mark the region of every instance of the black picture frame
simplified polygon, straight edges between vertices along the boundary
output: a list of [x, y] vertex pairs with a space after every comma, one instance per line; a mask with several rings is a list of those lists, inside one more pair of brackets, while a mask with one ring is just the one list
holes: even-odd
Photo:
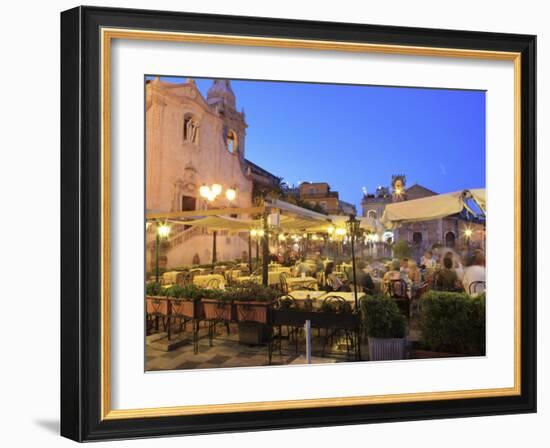
[[[536, 146], [536, 36], [525, 35], [292, 20], [91, 7], [78, 7], [61, 13], [61, 346], [61, 435], [79, 441], [307, 427], [442, 418], [536, 412]], [[100, 142], [101, 135], [100, 108], [100, 31], [102, 27], [313, 40], [496, 51], [521, 53], [521, 361], [521, 395], [513, 396], [281, 410], [101, 420], [101, 263], [100, 238], [101, 227]]]

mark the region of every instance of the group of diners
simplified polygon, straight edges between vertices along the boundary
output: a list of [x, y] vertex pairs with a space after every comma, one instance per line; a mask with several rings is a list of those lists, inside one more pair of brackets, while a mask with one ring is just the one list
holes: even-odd
[[441, 254], [434, 255], [433, 251], [427, 250], [422, 257], [419, 265], [415, 260], [407, 258], [395, 259], [388, 263], [388, 271], [384, 274], [382, 283], [385, 293], [390, 294], [389, 288], [393, 281], [402, 280], [407, 286], [409, 298], [414, 297], [421, 291], [432, 289], [441, 291], [460, 292], [465, 292], [470, 295], [475, 296], [485, 291], [486, 281], [485, 256], [483, 250], [476, 250], [472, 253], [462, 257], [451, 251], [447, 251]]
[[[428, 249], [419, 261], [407, 257], [382, 261], [355, 258], [355, 277], [351, 260], [339, 261], [321, 257], [318, 252], [310, 258], [304, 258], [282, 264], [273, 260], [268, 263], [268, 285], [277, 288], [283, 287], [286, 291], [314, 289], [329, 292], [351, 292], [356, 291], [368, 294], [402, 295], [410, 299], [418, 298], [422, 293], [430, 289], [446, 291], [463, 291], [473, 296], [485, 291], [485, 257], [483, 251], [477, 250], [463, 258], [451, 251], [435, 254]], [[204, 287], [223, 288], [229, 285], [251, 281], [262, 283], [262, 269], [259, 264], [251, 273], [248, 264], [236, 261], [210, 267], [191, 266], [181, 270], [163, 273], [162, 281], [165, 285], [193, 283]], [[394, 286], [399, 283], [401, 290], [396, 292]]]

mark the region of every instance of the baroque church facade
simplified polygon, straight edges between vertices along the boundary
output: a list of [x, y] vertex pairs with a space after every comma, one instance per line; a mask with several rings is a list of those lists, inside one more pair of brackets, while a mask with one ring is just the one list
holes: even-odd
[[[229, 80], [214, 80], [205, 99], [191, 78], [183, 83], [172, 83], [157, 78], [146, 81], [145, 89], [146, 109], [146, 208], [148, 212], [202, 211], [210, 208], [251, 207], [253, 186], [257, 183], [274, 181], [275, 177], [245, 159], [247, 125], [244, 111], [236, 111], [236, 99]], [[212, 262], [212, 235], [203, 230], [173, 223], [170, 237], [162, 244], [161, 267], [171, 268], [191, 263], [198, 260], [202, 263]], [[222, 261], [241, 257], [248, 249], [247, 235], [218, 232], [217, 243], [217, 260]], [[201, 185], [220, 184], [224, 188], [236, 190], [236, 197], [230, 202], [222, 193], [212, 204], [200, 196], [199, 191]], [[147, 232], [147, 270], [153, 265], [155, 230], [150, 227]]]

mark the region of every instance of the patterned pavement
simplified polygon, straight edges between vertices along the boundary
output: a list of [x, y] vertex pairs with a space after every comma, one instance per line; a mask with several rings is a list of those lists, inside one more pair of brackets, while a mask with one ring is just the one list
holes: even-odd
[[[218, 327], [216, 336], [210, 348], [206, 330], [201, 325], [198, 354], [193, 354], [192, 335], [191, 331], [186, 331], [172, 338], [178, 342], [182, 341], [180, 346], [170, 351], [166, 351], [166, 338], [153, 342], [159, 336], [148, 337], [149, 341], [146, 345], [146, 371], [240, 367], [262, 366], [269, 365], [267, 344], [254, 346], [250, 345], [240, 344], [238, 340], [238, 329], [236, 324], [231, 324], [229, 335], [223, 326]], [[312, 363], [330, 363], [352, 361], [346, 357], [346, 349], [341, 340], [334, 343], [323, 357], [320, 356], [324, 338], [318, 336], [315, 329], [312, 335]], [[303, 335], [299, 339], [298, 350], [296, 354], [294, 342], [283, 341], [281, 355], [277, 349], [273, 354], [271, 365], [302, 364], [306, 362], [305, 355], [305, 340]], [[367, 346], [362, 344], [362, 353], [367, 354]]]

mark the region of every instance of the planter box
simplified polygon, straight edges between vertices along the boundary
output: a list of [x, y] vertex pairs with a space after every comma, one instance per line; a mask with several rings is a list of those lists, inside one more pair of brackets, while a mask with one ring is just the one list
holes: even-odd
[[233, 303], [235, 303], [237, 314], [237, 320], [240, 322], [256, 322], [265, 324], [269, 322], [270, 313], [273, 302], [237, 301]]
[[406, 359], [406, 338], [376, 338], [368, 337], [369, 355], [370, 361], [395, 360]]
[[177, 316], [183, 316], [192, 319], [204, 319], [204, 307], [203, 303], [199, 300], [191, 300], [183, 298], [181, 299], [171, 299], [171, 309], [172, 315]]
[[236, 316], [235, 308], [231, 302], [220, 301], [215, 299], [202, 299], [201, 301], [204, 307], [205, 318], [211, 320], [219, 320], [232, 321], [236, 320]]
[[240, 344], [253, 345], [259, 345], [267, 343], [269, 340], [269, 327], [264, 324], [256, 322], [238, 322], [239, 342]]
[[167, 297], [146, 296], [146, 308], [147, 314], [167, 316], [170, 314], [170, 302]]

